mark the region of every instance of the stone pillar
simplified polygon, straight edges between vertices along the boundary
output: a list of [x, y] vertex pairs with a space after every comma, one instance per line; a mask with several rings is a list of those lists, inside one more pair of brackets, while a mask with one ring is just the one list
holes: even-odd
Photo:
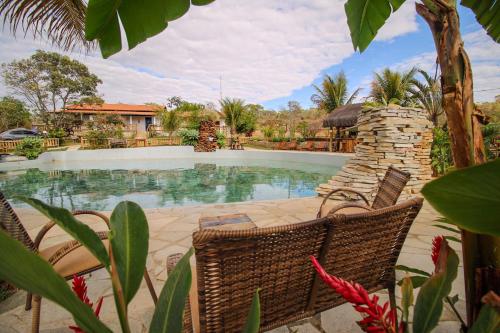
[[365, 109], [358, 114], [358, 138], [360, 142], [355, 148], [355, 154], [327, 184], [321, 184], [316, 190], [320, 195], [324, 195], [334, 188], [343, 187], [352, 188], [365, 194], [373, 199], [378, 188], [378, 183], [383, 177], [387, 169], [390, 165], [410, 173], [411, 177], [399, 200], [405, 199], [419, 192], [422, 186], [431, 179], [432, 174], [430, 154], [432, 139], [432, 123], [426, 119], [427, 114], [424, 110], [416, 108], [405, 108], [392, 105], [388, 107]]
[[208, 120], [200, 122], [199, 135], [198, 144], [194, 147], [195, 152], [212, 152], [216, 151], [217, 147], [216, 126], [213, 121]]

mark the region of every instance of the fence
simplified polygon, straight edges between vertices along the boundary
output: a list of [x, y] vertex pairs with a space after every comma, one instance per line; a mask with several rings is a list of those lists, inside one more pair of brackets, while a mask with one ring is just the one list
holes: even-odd
[[124, 148], [137, 147], [156, 146], [181, 145], [181, 137], [156, 137], [145, 139], [146, 138], [126, 139], [117, 139], [113, 138], [97, 139], [93, 139], [81, 138], [80, 144], [82, 148], [89, 148], [93, 149], [100, 148], [116, 148], [120, 147]]
[[[4, 152], [6, 153], [15, 151], [17, 146], [23, 141], [21, 140], [1, 140], [0, 143], [0, 152]], [[43, 138], [44, 144], [44, 148], [50, 148], [59, 147], [59, 139], [57, 138], [45, 138], [44, 140]]]

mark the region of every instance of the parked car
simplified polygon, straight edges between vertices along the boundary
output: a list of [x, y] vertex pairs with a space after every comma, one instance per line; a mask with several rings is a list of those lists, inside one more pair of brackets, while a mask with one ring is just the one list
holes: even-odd
[[20, 140], [26, 137], [36, 137], [40, 135], [40, 134], [35, 131], [24, 128], [16, 128], [14, 129], [8, 130], [0, 134], [0, 140]]

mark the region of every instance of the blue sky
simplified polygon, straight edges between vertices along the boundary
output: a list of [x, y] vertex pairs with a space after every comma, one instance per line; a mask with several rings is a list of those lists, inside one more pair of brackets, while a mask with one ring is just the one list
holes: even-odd
[[[402, 63], [407, 59], [420, 54], [431, 52], [435, 52], [434, 44], [431, 33], [426, 22], [421, 17], [417, 16], [418, 31], [409, 33], [402, 36], [396, 37], [389, 41], [375, 41], [362, 53], [357, 52], [343, 61], [339, 64], [329, 67], [321, 72], [321, 75], [314, 80], [313, 84], [320, 86], [324, 74], [333, 75], [343, 70], [348, 78], [350, 93], [359, 87], [363, 88], [359, 95], [365, 95], [369, 93], [369, 87], [366, 83], [366, 79], [372, 77], [374, 72], [386, 67], [390, 67], [394, 64]], [[305, 107], [313, 106], [310, 97], [316, 92], [312, 85], [307, 86], [293, 91], [290, 95], [266, 101], [262, 104], [267, 108], [272, 109], [279, 109], [286, 106], [289, 100], [295, 100], [299, 102]], [[473, 32], [482, 30], [482, 27], [477, 23], [472, 11], [467, 8], [460, 6], [459, 13], [461, 21], [461, 31], [463, 35]], [[500, 78], [496, 77], [496, 88], [499, 89], [493, 92], [500, 95]], [[500, 58], [495, 62], [500, 65]]]
[[[193, 6], [185, 16], [171, 23], [165, 31], [141, 44], [132, 50], [125, 50], [107, 59], [103, 59], [98, 51], [87, 54], [72, 52], [67, 55], [82, 62], [104, 82], [97, 89], [107, 102], [139, 104], [151, 102], [164, 104], [169, 96], [179, 96], [193, 102], [218, 104], [220, 96], [241, 98], [250, 103], [260, 103], [271, 109], [281, 109], [290, 100], [297, 100], [305, 107], [311, 106], [312, 84], [319, 84], [325, 73], [334, 74], [343, 69], [348, 77], [351, 89], [363, 88], [360, 98], [369, 94], [369, 84], [374, 72], [388, 66], [394, 69], [404, 70], [416, 65], [431, 71], [435, 60], [434, 46], [428, 27], [416, 13], [413, 0], [408, 0], [389, 19], [367, 50], [362, 55], [353, 51], [344, 10], [345, 0], [217, 0], [209, 5], [199, 7]], [[460, 7], [464, 42], [473, 64], [475, 90], [481, 90], [475, 94], [476, 101], [492, 101], [500, 90], [500, 45], [492, 41], [475, 21], [471, 11]], [[59, 51], [44, 41], [33, 39], [20, 33], [15, 38], [7, 28], [0, 32], [0, 64], [29, 56], [38, 49]], [[0, 81], [0, 96], [12, 93]]]

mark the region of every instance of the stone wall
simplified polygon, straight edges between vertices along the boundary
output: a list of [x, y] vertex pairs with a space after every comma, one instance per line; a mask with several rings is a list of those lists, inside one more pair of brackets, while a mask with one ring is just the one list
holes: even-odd
[[217, 144], [216, 129], [215, 123], [209, 120], [207, 121], [203, 121], [200, 123], [198, 143], [194, 148], [195, 152], [215, 152], [217, 148]]
[[389, 165], [411, 173], [411, 178], [399, 199], [405, 199], [420, 191], [422, 186], [431, 179], [432, 172], [431, 167], [430, 152], [432, 141], [432, 123], [427, 120], [425, 111], [420, 109], [406, 108], [391, 105], [390, 107], [365, 109], [358, 116], [358, 138], [360, 142], [355, 148], [355, 154], [327, 184], [321, 184], [316, 191], [321, 195], [328, 193], [331, 189], [341, 187], [349, 187], [368, 195], [368, 198], [373, 198], [378, 187], [378, 183], [383, 177]]

